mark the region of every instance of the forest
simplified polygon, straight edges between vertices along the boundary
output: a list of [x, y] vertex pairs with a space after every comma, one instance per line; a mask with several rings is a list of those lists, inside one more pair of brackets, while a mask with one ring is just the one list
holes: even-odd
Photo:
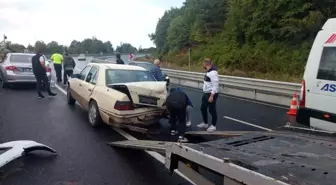
[[[51, 54], [57, 51], [57, 50], [61, 52], [67, 51], [71, 54], [79, 54], [83, 53], [92, 54], [111, 54], [116, 52], [123, 53], [147, 53], [156, 50], [152, 48], [143, 48], [140, 46], [137, 48], [128, 43], [120, 43], [120, 45], [115, 48], [112, 45], [110, 41], [104, 42], [94, 37], [91, 38], [87, 38], [81, 41], [74, 40], [68, 45], [70, 46], [65, 46], [60, 44], [56, 41], [51, 41], [50, 43], [46, 43], [43, 41], [36, 41], [34, 45], [30, 45], [26, 46], [18, 43], [13, 43], [7, 40], [6, 45], [6, 49], [12, 52], [24, 52], [26, 48], [30, 52], [34, 52], [36, 47], [41, 46], [45, 48], [45, 54]], [[5, 47], [2, 46], [2, 51]]]
[[196, 71], [202, 71], [201, 64], [204, 58], [209, 57], [213, 60], [221, 74], [286, 81], [299, 81], [302, 77], [303, 72], [310, 49], [316, 35], [328, 18], [335, 17], [336, 11], [336, 1], [330, 1], [314, 0], [310, 1], [304, 0], [186, 0], [181, 8], [172, 8], [166, 11], [162, 17], [158, 20], [155, 31], [149, 36], [156, 46], [155, 56], [164, 59], [166, 67], [182, 69], [188, 69], [189, 58], [188, 52], [190, 47], [191, 63], [191, 70]]

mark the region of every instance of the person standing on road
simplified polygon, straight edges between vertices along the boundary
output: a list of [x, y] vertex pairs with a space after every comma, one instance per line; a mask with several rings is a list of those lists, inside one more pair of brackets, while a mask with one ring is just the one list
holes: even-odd
[[[182, 142], [188, 142], [188, 141], [184, 136], [186, 128], [186, 112], [188, 104], [188, 99], [187, 95], [183, 92], [176, 89], [177, 88], [172, 88], [164, 104], [170, 114], [170, 117], [169, 122], [171, 125], [171, 135], [179, 134], [179, 136], [178, 140]], [[177, 119], [179, 122], [179, 129], [177, 133], [176, 125]]]
[[125, 64], [123, 60], [122, 61], [121, 57], [119, 53], [116, 54], [116, 60], [117, 58], [116, 63], [119, 64]]
[[53, 64], [55, 69], [57, 80], [57, 82], [62, 82], [62, 65], [63, 57], [60, 53], [58, 49], [56, 53], [54, 53], [51, 57], [52, 62], [53, 60]]
[[[212, 63], [211, 59], [207, 58], [203, 61], [203, 66], [206, 71], [206, 73], [204, 77], [203, 88], [203, 93], [204, 93], [202, 97], [201, 110], [203, 119], [203, 123], [196, 125], [200, 128], [207, 128], [207, 131], [211, 132], [216, 130], [217, 117], [216, 102], [218, 97], [219, 85], [219, 78], [218, 73], [215, 66]], [[208, 127], [208, 115], [207, 110], [209, 107], [209, 113], [211, 114], [212, 118], [212, 123], [210, 127]]]
[[155, 65], [150, 71], [154, 77], [157, 81], [165, 81], [164, 77], [160, 68], [161, 64], [161, 61], [159, 59], [155, 59], [157, 60], [154, 60], [154, 65]]
[[68, 79], [68, 77], [72, 75], [73, 74], [73, 70], [75, 69], [76, 64], [74, 60], [68, 53], [69, 52], [65, 52], [64, 54], [63, 65], [63, 82], [64, 86], [67, 85]]
[[42, 99], [45, 96], [41, 93], [42, 89], [42, 82], [44, 86], [44, 87], [47, 91], [49, 96], [55, 96], [58, 94], [51, 92], [50, 85], [48, 81], [47, 74], [47, 68], [45, 64], [46, 60], [45, 62], [46, 57], [43, 55], [44, 51], [45, 50], [41, 47], [39, 48], [38, 49], [36, 55], [35, 54], [32, 58], [32, 65], [33, 73], [35, 76], [37, 84], [37, 88], [38, 98]]

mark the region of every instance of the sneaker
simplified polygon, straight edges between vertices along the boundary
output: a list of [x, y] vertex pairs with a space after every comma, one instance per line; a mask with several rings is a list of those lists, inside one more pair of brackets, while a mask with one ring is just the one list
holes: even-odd
[[171, 135], [176, 135], [178, 132], [175, 130], [171, 130]]
[[191, 126], [191, 121], [187, 121], [186, 126], [189, 127]]
[[212, 125], [206, 130], [209, 132], [216, 131], [216, 127]]
[[43, 99], [45, 97], [41, 94], [38, 94], [38, 99]]
[[178, 141], [181, 142], [188, 142], [188, 139], [184, 137], [180, 136], [179, 135]]
[[202, 124], [198, 124], [197, 127], [202, 128], [208, 128], [208, 124], [204, 123], [200, 123]]
[[57, 95], [57, 93], [51, 93], [53, 92], [49, 93], [49, 97], [53, 97]]

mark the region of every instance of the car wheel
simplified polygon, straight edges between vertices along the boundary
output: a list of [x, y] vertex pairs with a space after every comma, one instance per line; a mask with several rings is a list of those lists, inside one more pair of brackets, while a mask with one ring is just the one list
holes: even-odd
[[2, 74], [0, 74], [0, 88], [8, 88], [9, 84], [8, 86], [8, 83], [5, 82], [3, 78]]
[[70, 86], [68, 86], [67, 91], [67, 103], [70, 105], [74, 105], [76, 101], [72, 96], [71, 93]]
[[97, 104], [96, 101], [92, 100], [91, 102], [90, 100], [89, 107], [88, 115], [89, 121], [92, 127], [98, 127], [102, 124], [102, 120], [100, 116], [99, 109]]

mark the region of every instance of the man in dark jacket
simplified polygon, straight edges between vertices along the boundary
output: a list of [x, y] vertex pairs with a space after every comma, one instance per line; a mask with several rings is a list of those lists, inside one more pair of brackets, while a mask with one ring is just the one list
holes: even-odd
[[[170, 114], [170, 119], [169, 121], [171, 125], [171, 134], [174, 135], [177, 133], [179, 134], [179, 141], [184, 142], [188, 142], [188, 141], [184, 136], [186, 128], [186, 113], [188, 104], [188, 99], [189, 99], [185, 93], [176, 89], [177, 88], [172, 88], [167, 98], [165, 103], [166, 107]], [[180, 131], [176, 132], [176, 125], [177, 119], [179, 122], [179, 130]]]
[[[186, 126], [189, 127], [191, 126], [191, 115], [190, 113], [193, 107], [193, 106], [192, 102], [188, 96], [187, 95], [188, 100], [188, 104], [186, 114]], [[176, 88], [177, 92], [178, 91], [184, 92], [182, 88]]]
[[119, 53], [116, 54], [116, 60], [117, 58], [116, 63], [119, 64], [125, 64], [123, 60], [122, 61], [121, 57]]
[[37, 53], [32, 58], [32, 65], [33, 73], [35, 76], [37, 83], [37, 88], [38, 98], [42, 99], [43, 98], [44, 98], [43, 94], [41, 93], [42, 89], [42, 84], [43, 82], [44, 86], [48, 92], [49, 96], [56, 96], [56, 93], [51, 92], [50, 86], [46, 73], [47, 70], [45, 69], [47, 68], [45, 64], [45, 57], [43, 56], [44, 50], [42, 47], [38, 47], [40, 48], [37, 48]]
[[63, 77], [63, 84], [66, 85], [68, 81], [68, 76], [71, 76], [73, 74], [73, 70], [75, 69], [76, 64], [74, 60], [71, 56], [69, 56], [68, 52], [66, 52], [64, 53], [63, 66], [63, 72], [64, 70]]

